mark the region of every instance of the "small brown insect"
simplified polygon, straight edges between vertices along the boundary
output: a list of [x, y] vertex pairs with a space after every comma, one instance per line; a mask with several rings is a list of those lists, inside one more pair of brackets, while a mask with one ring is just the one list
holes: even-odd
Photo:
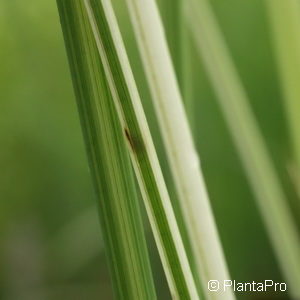
[[133, 152], [137, 153], [143, 150], [144, 148], [144, 143], [139, 139], [135, 137], [130, 134], [128, 129], [126, 128], [124, 129], [126, 138], [129, 143], [131, 148], [133, 151]]

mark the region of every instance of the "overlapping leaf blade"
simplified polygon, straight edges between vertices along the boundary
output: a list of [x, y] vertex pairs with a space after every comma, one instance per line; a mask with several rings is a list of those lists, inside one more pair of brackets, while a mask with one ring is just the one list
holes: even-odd
[[143, 230], [135, 187], [128, 152], [123, 135], [111, 97], [90, 25], [87, 16], [85, 8], [81, 1], [65, 0], [58, 0], [57, 2], [60, 14], [71, 70], [76, 97], [90, 165], [99, 203], [100, 218], [113, 280], [114, 290], [118, 299], [147, 299], [152, 300], [156, 298], [154, 287]]

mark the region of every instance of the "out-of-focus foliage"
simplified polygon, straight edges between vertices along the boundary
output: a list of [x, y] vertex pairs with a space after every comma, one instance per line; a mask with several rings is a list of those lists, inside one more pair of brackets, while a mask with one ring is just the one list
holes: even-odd
[[[0, 158], [1, 171], [0, 176], [0, 254], [1, 276], [0, 299], [44, 299], [41, 295], [48, 294], [54, 299], [75, 299], [71, 296], [87, 291], [90, 295], [109, 290], [108, 280], [99, 280], [100, 276], [107, 278], [107, 272], [103, 262], [99, 260], [100, 251], [91, 258], [98, 257], [96, 266], [87, 261], [80, 270], [69, 274], [68, 269], [73, 270], [72, 257], [85, 252], [84, 246], [88, 243], [96, 249], [101, 249], [101, 243], [96, 210], [79, 223], [68, 229], [69, 223], [94, 205], [94, 196], [90, 180], [67, 63], [57, 11], [56, 2], [20, 1], [1, 1], [1, 31], [0, 35], [1, 51], [0, 86], [1, 92], [0, 111], [0, 141], [1, 145]], [[57, 241], [65, 230], [69, 230], [65, 235], [60, 246]], [[78, 226], [85, 223], [84, 228]]]
[[[109, 275], [106, 266], [94, 198], [67, 62], [55, 1], [20, 0], [0, 1], [0, 198], [0, 298], [5, 300], [46, 299], [112, 299]], [[282, 280], [253, 198], [204, 69], [192, 48], [192, 53], [195, 106], [195, 135], [202, 160], [202, 165], [209, 192], [232, 278], [241, 281]], [[271, 44], [267, 17], [263, 1], [213, 0], [214, 8], [250, 99], [252, 105], [289, 198], [295, 216], [299, 220], [299, 206], [287, 170], [290, 160], [290, 146]], [[147, 102], [148, 96], [128, 21], [122, 5], [117, 2], [117, 9], [124, 32], [124, 38], [145, 105], [148, 120], [154, 123], [153, 110]], [[151, 236], [149, 242], [158, 293], [163, 299], [167, 299], [166, 287]], [[256, 295], [238, 294], [239, 299], [253, 299]], [[153, 134], [157, 145], [161, 144], [154, 129]], [[161, 10], [165, 9], [165, 0], [160, 0]], [[271, 295], [259, 294], [262, 299]], [[169, 14], [163, 11], [163, 18]], [[153, 123], [151, 129], [158, 128]]]

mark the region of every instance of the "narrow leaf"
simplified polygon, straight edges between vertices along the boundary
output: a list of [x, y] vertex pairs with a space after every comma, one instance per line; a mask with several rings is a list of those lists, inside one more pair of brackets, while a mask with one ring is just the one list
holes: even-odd
[[211, 293], [207, 288], [208, 281], [213, 279], [222, 282], [230, 278], [219, 239], [203, 177], [200, 167], [198, 155], [195, 149], [191, 133], [185, 113], [180, 93], [159, 14], [154, 0], [127, 0], [132, 22], [135, 30], [139, 46], [159, 121], [173, 176], [181, 203], [195, 256], [197, 266], [207, 298], [214, 299], [234, 299], [231, 288], [225, 291]]
[[84, 0], [85, 4], [108, 82], [119, 117], [128, 146], [135, 171], [141, 190], [156, 242], [171, 291], [173, 298], [178, 299], [199, 299], [178, 227], [161, 171], [144, 113], [119, 30], [110, 1]]
[[100, 218], [117, 299], [147, 299], [151, 300], [156, 299], [143, 230], [128, 152], [107, 85], [100, 59], [85, 9], [81, 1], [65, 0], [57, 0], [63, 31], [68, 54], [76, 97], [89, 160], [90, 167], [98, 197]]
[[188, 0], [186, 15], [197, 46], [210, 78], [229, 128], [256, 198], [259, 209], [268, 232], [280, 265], [288, 284], [291, 294], [296, 298], [300, 298], [300, 242], [295, 223], [291, 214], [286, 197], [280, 183], [261, 133], [248, 101], [246, 93], [238, 75], [208, 0]]

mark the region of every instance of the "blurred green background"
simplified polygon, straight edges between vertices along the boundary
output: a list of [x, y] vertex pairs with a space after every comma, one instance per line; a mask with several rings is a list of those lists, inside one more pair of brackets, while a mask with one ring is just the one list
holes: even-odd
[[[104, 254], [93, 189], [87, 163], [55, 1], [20, 0], [0, 1], [0, 4], [0, 175], [0, 299], [7, 300], [80, 299], [112, 299], [112, 290]], [[195, 128], [196, 143], [200, 152], [203, 169], [217, 223], [232, 277], [238, 281], [261, 281], [268, 279], [283, 281], [281, 276], [243, 171], [204, 69], [192, 48], [191, 56], [194, 67], [194, 92], [195, 102], [194, 117], [197, 121]], [[263, 1], [213, 0], [214, 8], [248, 94], [253, 108], [283, 183], [296, 219], [300, 220], [299, 205], [287, 171], [291, 158], [285, 116], [271, 44], [267, 18]], [[163, 156], [162, 147], [149, 98], [135, 44], [122, 1], [115, 1], [126, 44], [148, 118], [159, 153]], [[159, 299], [168, 299], [167, 288], [151, 234], [148, 228], [149, 244]], [[237, 294], [239, 299], [273, 299], [275, 295], [259, 294]], [[165, 1], [161, 0], [163, 19], [169, 14]], [[170, 29], [168, 39], [174, 39]]]

